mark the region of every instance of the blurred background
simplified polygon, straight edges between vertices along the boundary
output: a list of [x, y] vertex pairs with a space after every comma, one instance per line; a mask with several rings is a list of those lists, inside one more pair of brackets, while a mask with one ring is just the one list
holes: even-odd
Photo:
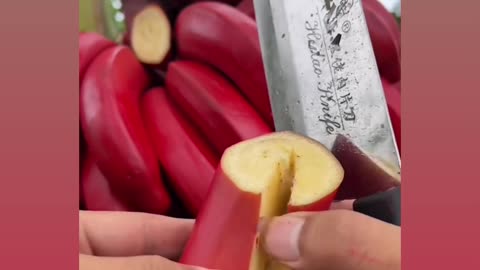
[[113, 40], [118, 40], [125, 29], [124, 21], [125, 17], [122, 11], [122, 0], [79, 0], [79, 27], [81, 32], [98, 32]]

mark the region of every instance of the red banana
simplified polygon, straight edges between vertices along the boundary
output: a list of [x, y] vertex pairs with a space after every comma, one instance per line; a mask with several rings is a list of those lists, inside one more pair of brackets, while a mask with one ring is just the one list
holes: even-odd
[[107, 39], [101, 35], [96, 33], [80, 33], [79, 38], [79, 73], [80, 83], [82, 82], [84, 74], [91, 62], [103, 51], [108, 48], [115, 46], [114, 42]]
[[266, 267], [268, 259], [258, 244], [257, 228], [262, 218], [269, 218], [297, 210], [304, 211], [321, 211], [328, 210], [336, 192], [342, 181], [344, 174], [343, 168], [328, 149], [319, 143], [308, 138], [287, 132], [277, 132], [241, 142], [227, 149], [222, 156], [220, 164], [214, 177], [208, 198], [196, 220], [195, 227], [185, 248], [180, 263], [214, 269], [230, 270], [239, 269], [247, 270], [283, 269], [278, 267]]
[[398, 91], [402, 92], [401, 91], [401, 81], [398, 81], [398, 82], [393, 85], [398, 89]]
[[171, 56], [171, 43], [172, 39], [171, 34], [172, 31], [169, 19], [165, 9], [160, 5], [154, 4], [147, 4], [137, 11], [131, 20], [131, 25], [129, 29], [130, 33], [128, 41], [138, 60], [143, 63], [156, 66], [164, 66]]
[[92, 156], [88, 156], [83, 166], [82, 171], [81, 190], [84, 200], [84, 204], [87, 210], [100, 211], [130, 211], [129, 207], [114, 194], [111, 192], [109, 184], [107, 180], [96, 165], [95, 160]]
[[238, 142], [271, 132], [271, 130], [247, 101], [239, 94], [237, 90], [230, 82], [208, 66], [198, 63], [187, 61], [179, 61], [170, 63], [166, 78], [166, 88], [175, 103], [179, 105], [193, 122], [197, 124], [199, 129], [213, 145], [220, 155], [228, 147]]
[[330, 150], [345, 170], [344, 178], [340, 187], [337, 192], [335, 199], [339, 200], [354, 199], [364, 197], [381, 192], [400, 185], [401, 180], [401, 176], [396, 168], [383, 160], [371, 155], [364, 149], [352, 141], [347, 137], [339, 134], [336, 138]]
[[84, 198], [83, 194], [82, 183], [82, 170], [85, 163], [85, 157], [80, 151], [80, 163], [79, 176], [80, 174], [79, 181], [79, 209], [81, 210], [85, 210]]
[[[115, 46], [115, 43], [107, 39], [101, 35], [96, 33], [79, 33], [79, 81], [80, 85], [81, 85], [85, 72], [90, 64], [100, 53], [108, 48]], [[80, 166], [82, 166], [84, 156], [87, 146], [81, 130], [79, 135], [80, 139]]]
[[274, 126], [267, 85], [262, 58], [260, 44], [255, 21], [234, 7], [225, 4], [213, 2], [205, 2], [191, 5], [183, 10], [178, 17], [175, 30], [177, 39], [179, 58], [198, 61], [211, 65], [227, 75], [239, 88], [242, 93], [272, 129]]
[[163, 185], [157, 160], [149, 137], [144, 127], [139, 105], [141, 95], [148, 85], [149, 80], [146, 72], [133, 53], [129, 48], [122, 46], [116, 46], [103, 52], [94, 60], [85, 74], [81, 89], [80, 108], [81, 125], [90, 150], [97, 160], [98, 167], [108, 180], [114, 193], [128, 201], [129, 205], [141, 211], [162, 214], [168, 210], [171, 204], [171, 200]]
[[255, 20], [255, 13], [253, 0], [243, 0], [237, 5], [237, 9], [241, 11], [250, 17]]
[[218, 158], [196, 131], [172, 103], [163, 88], [153, 88], [146, 93], [142, 100], [142, 108], [143, 116], [146, 128], [152, 140], [154, 149], [166, 174], [170, 184], [183, 203], [192, 214], [196, 216], [205, 199], [218, 162]]
[[393, 84], [401, 79], [401, 46], [400, 29], [393, 15], [377, 0], [362, 0], [362, 3], [369, 32], [379, 71], [382, 76]]
[[386, 80], [382, 78], [382, 83], [386, 100], [387, 101], [388, 109], [392, 124], [395, 136], [396, 141], [400, 152], [401, 152], [401, 95], [400, 90], [397, 86], [390, 83]]

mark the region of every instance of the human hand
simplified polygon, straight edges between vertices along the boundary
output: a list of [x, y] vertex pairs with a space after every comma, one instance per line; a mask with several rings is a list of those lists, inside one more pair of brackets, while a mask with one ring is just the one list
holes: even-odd
[[264, 224], [261, 230], [264, 248], [273, 258], [294, 269], [309, 270], [399, 270], [401, 266], [401, 232], [400, 227], [386, 223], [362, 214], [352, 211], [352, 201], [344, 201], [333, 205], [332, 210], [318, 213], [296, 213], [274, 218]]
[[202, 268], [180, 264], [173, 261], [179, 257], [194, 225], [194, 221], [140, 213], [120, 212], [98, 212], [80, 211], [79, 224], [79, 270], [152, 270], [156, 269], [167, 270], [198, 270]]

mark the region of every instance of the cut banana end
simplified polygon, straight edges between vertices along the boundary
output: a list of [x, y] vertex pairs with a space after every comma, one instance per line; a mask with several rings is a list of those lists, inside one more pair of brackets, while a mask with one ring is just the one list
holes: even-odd
[[156, 64], [161, 64], [167, 56], [171, 48], [171, 25], [167, 15], [161, 7], [157, 5], [152, 4], [147, 6], [135, 15], [132, 23], [131, 36], [131, 42], [132, 48], [138, 58], [142, 63], [155, 65]]
[[[321, 144], [305, 137], [288, 132], [280, 132], [240, 143], [227, 150], [223, 156], [222, 167], [227, 177], [242, 191], [261, 195], [259, 218], [269, 218], [287, 213], [290, 209], [311, 210], [326, 210], [333, 199], [335, 193], [340, 185], [343, 178], [343, 169], [333, 155]], [[257, 240], [253, 249], [250, 270], [279, 269], [287, 269], [269, 259], [259, 246]]]
[[319, 143], [308, 138], [289, 132], [278, 132], [239, 143], [226, 150], [223, 156], [221, 164], [224, 172], [239, 189], [243, 191], [262, 195], [262, 213], [266, 213], [271, 211], [278, 212], [279, 204], [283, 205], [281, 211], [286, 210], [288, 205], [299, 207], [314, 204], [321, 198], [328, 196], [338, 188], [343, 178], [343, 169], [332, 153]]

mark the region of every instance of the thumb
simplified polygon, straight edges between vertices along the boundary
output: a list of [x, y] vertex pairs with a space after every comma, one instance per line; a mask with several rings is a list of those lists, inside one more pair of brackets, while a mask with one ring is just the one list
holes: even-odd
[[296, 215], [292, 214], [274, 218], [264, 226], [261, 233], [265, 250], [276, 260], [292, 268], [314, 270], [318, 269], [347, 270], [395, 270], [400, 269], [400, 239], [401, 235], [399, 227], [377, 220], [356, 212], [345, 210], [332, 210], [308, 215]]
[[159, 256], [146, 256], [124, 257], [99, 257], [80, 254], [79, 263], [79, 270], [134, 270], [183, 270], [206, 270], [206, 269], [199, 267], [180, 264]]

